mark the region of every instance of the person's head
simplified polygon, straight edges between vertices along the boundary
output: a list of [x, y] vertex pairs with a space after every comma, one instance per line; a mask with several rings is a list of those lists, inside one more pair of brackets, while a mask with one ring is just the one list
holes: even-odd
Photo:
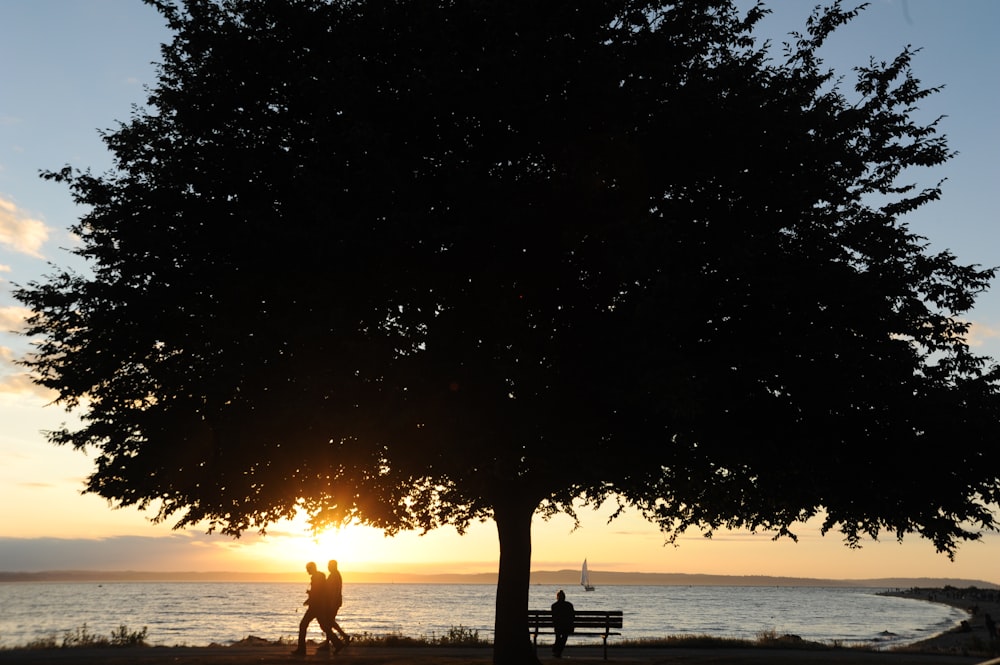
[[330, 559], [328, 563], [328, 569], [330, 572], [334, 572], [337, 570], [338, 564], [337, 560]]
[[317, 571], [317, 567], [315, 563], [310, 561], [306, 565], [306, 571], [311, 574], [316, 572]]
[[564, 591], [560, 589], [556, 594], [557, 600], [561, 601], [565, 601], [566, 596]]

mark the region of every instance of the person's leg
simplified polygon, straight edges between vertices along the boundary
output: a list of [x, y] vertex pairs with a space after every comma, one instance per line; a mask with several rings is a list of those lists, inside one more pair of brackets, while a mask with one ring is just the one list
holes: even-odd
[[331, 645], [333, 649], [334, 653], [338, 653], [346, 646], [346, 642], [338, 637], [331, 629], [328, 635], [328, 640]]
[[305, 640], [308, 627], [315, 615], [311, 608], [307, 608], [305, 613], [299, 624], [298, 644], [296, 650], [292, 653], [299, 654], [305, 654]]
[[555, 657], [560, 657], [569, 636], [565, 634], [556, 634], [555, 639], [552, 650]]
[[328, 650], [333, 647], [334, 653], [338, 652], [344, 647], [345, 643], [336, 636], [331, 625], [331, 619], [327, 616], [323, 616], [318, 618], [318, 621], [323, 632], [326, 636], [327, 642], [319, 648]]
[[336, 620], [336, 616], [339, 611], [339, 607], [332, 609], [332, 614], [330, 619], [331, 627], [340, 634], [343, 639], [345, 643], [350, 641], [350, 638], [347, 634], [342, 628]]
[[329, 638], [331, 632], [329, 626], [329, 621], [328, 614], [325, 612], [317, 616], [317, 621], [325, 637], [325, 641], [318, 646], [318, 651], [328, 651], [333, 646]]

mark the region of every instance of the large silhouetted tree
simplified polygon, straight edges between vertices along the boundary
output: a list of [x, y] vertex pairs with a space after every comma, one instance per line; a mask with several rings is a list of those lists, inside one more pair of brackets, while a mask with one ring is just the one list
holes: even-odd
[[929, 249], [902, 221], [904, 214], [939, 197], [939, 186], [917, 187], [913, 168], [940, 165], [951, 156], [935, 122], [917, 123], [915, 105], [932, 91], [911, 75], [912, 51], [858, 69], [847, 84], [822, 64], [819, 51], [827, 35], [856, 15], [837, 6], [818, 12], [776, 57], [752, 36], [763, 7], [742, 14], [723, 0], [290, 0], [154, 1], [174, 32], [146, 106], [104, 137], [116, 167], [101, 176], [69, 168], [46, 175], [67, 184], [86, 211], [75, 228], [89, 272], [61, 271], [19, 290], [40, 345], [26, 363], [84, 420], [50, 436], [54, 442], [97, 451], [88, 491], [186, 526], [203, 524], [234, 536], [306, 510], [320, 527], [357, 520], [389, 531], [496, 521], [500, 554], [494, 660], [506, 664], [532, 660], [526, 625], [532, 519], [603, 503], [638, 510], [672, 537], [686, 529], [749, 528], [785, 533], [817, 514], [848, 540], [919, 533], [945, 552], [993, 527], [1000, 453], [996, 368], [967, 347], [962, 315], [994, 274]]

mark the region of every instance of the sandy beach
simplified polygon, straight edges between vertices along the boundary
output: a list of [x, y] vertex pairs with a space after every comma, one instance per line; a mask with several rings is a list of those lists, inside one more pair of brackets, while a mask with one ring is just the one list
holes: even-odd
[[[901, 596], [949, 604], [966, 610], [969, 617], [965, 625], [900, 650], [884, 651], [837, 648], [653, 648], [611, 647], [605, 662], [600, 647], [568, 647], [562, 660], [553, 659], [546, 648], [538, 649], [542, 663], [579, 662], [612, 665], [766, 665], [770, 663], [793, 665], [972, 665], [988, 663], [1000, 665], [1000, 659], [994, 661], [997, 649], [986, 633], [985, 616], [1000, 617], [1000, 596], [996, 591], [974, 594], [938, 589], [915, 589], [892, 593]], [[336, 656], [317, 654], [311, 645], [305, 658], [291, 655], [290, 644], [251, 643], [230, 646], [79, 649], [0, 649], [0, 664], [55, 665], [124, 665], [130, 663], [141, 665], [264, 665], [284, 663], [336, 663], [344, 665], [484, 665], [493, 662], [490, 648], [411, 647], [403, 648], [351, 646]]]

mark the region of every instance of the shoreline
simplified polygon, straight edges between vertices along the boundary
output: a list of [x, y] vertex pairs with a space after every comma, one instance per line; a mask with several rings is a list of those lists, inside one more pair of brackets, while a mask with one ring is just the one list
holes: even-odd
[[1000, 650], [1000, 642], [991, 643], [986, 627], [986, 615], [991, 616], [995, 620], [1000, 619], [1000, 591], [993, 589], [981, 589], [973, 587], [963, 589], [950, 587], [940, 588], [914, 587], [915, 588], [886, 591], [882, 595], [920, 600], [942, 604], [961, 609], [966, 612], [967, 618], [958, 625], [944, 632], [904, 647], [899, 647], [899, 651], [930, 653], [974, 654], [983, 656], [984, 660], [995, 656]]
[[[708, 646], [704, 647], [635, 646], [610, 646], [606, 661], [600, 646], [568, 646], [563, 660], [585, 661], [606, 665], [983, 665], [1000, 665], [998, 643], [990, 641], [985, 624], [986, 614], [1000, 618], [1000, 591], [992, 589], [915, 587], [883, 591], [882, 595], [940, 603], [964, 610], [968, 618], [954, 628], [909, 645], [881, 650], [877, 648], [852, 648], [811, 644], [789, 648]], [[0, 649], [0, 665], [276, 665], [282, 663], [338, 663], [345, 665], [487, 665], [492, 663], [492, 647], [411, 646], [399, 647], [353, 645], [335, 656], [315, 652], [315, 644], [310, 644], [305, 657], [293, 657], [290, 643], [245, 640], [232, 646], [172, 647], [159, 646], [115, 648]], [[541, 663], [559, 663], [548, 652], [547, 645], [540, 645], [538, 655]]]

